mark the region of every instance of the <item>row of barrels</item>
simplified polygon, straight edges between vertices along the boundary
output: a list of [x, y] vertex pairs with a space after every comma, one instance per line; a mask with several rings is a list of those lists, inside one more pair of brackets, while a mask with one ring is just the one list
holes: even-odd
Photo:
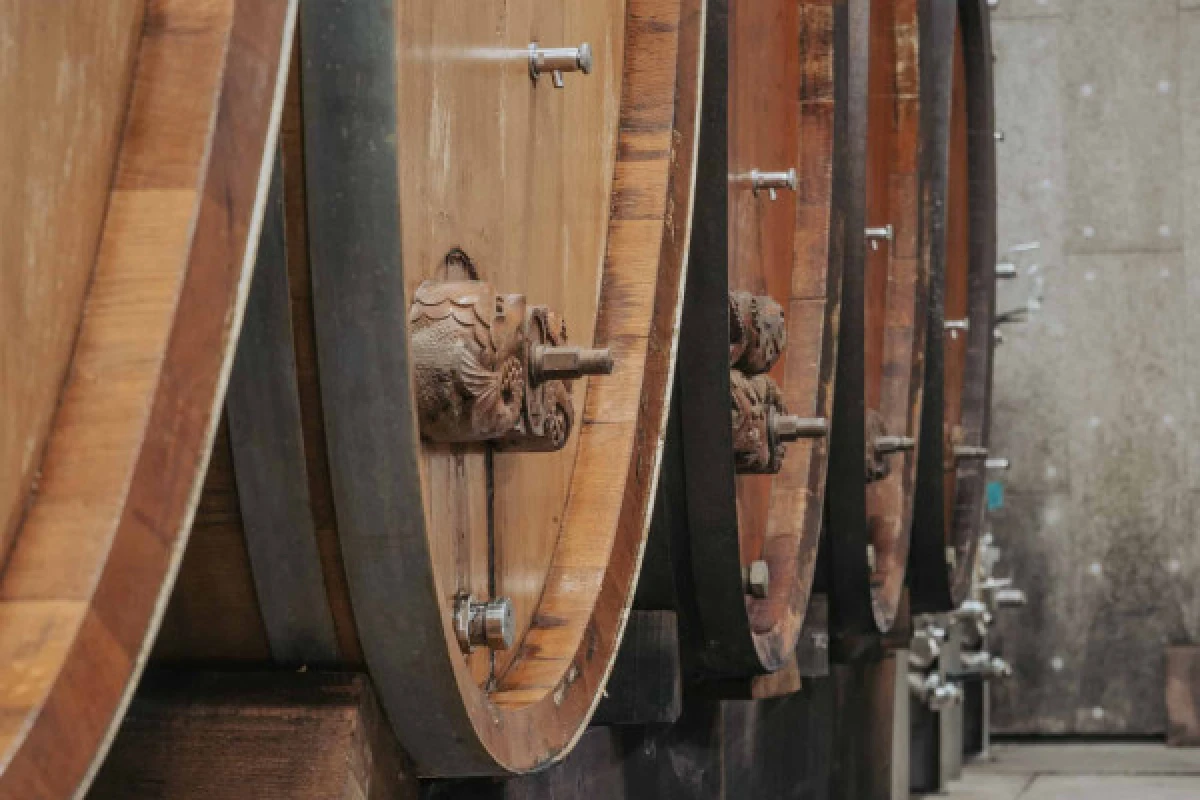
[[826, 596], [834, 657], [851, 661], [878, 651], [913, 612], [951, 611], [965, 598], [982, 528], [996, 277], [991, 57], [986, 0], [359, 0], [353, 3], [283, 0], [116, 0], [110, 3], [21, 4], [0, 13], [17, 33], [16, 69], [3, 72], [6, 181], [0, 196], [14, 235], [0, 244], [4, 313], [0, 453], [0, 798], [63, 798], [83, 790], [98, 768], [145, 666], [346, 669], [369, 673], [394, 733], [422, 776], [512, 775], [540, 770], [569, 754], [599, 705], [632, 614], [672, 611], [686, 681], [764, 697], [794, 692], [797, 644], [814, 593]]

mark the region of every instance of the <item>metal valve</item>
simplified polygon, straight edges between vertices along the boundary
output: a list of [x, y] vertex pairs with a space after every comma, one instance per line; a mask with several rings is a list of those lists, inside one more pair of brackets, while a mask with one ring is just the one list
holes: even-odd
[[909, 674], [908, 679], [911, 694], [931, 711], [937, 713], [944, 711], [962, 702], [963, 694], [959, 687], [945, 683], [937, 673], [924, 676], [917, 674]]
[[768, 563], [763, 560], [757, 560], [742, 568], [744, 592], [758, 599], [763, 599], [769, 596], [770, 571]]
[[512, 646], [515, 636], [515, 623], [510, 598], [504, 597], [485, 602], [476, 602], [471, 594], [463, 592], [456, 599], [453, 620], [456, 637], [463, 652], [469, 654], [477, 647], [487, 647], [493, 650], [508, 650]]
[[535, 383], [552, 380], [573, 380], [589, 375], [610, 375], [614, 368], [614, 361], [609, 348], [598, 349], [561, 346], [536, 345], [531, 348], [530, 357], [530, 376]]
[[934, 631], [926, 629], [915, 632], [910, 646], [909, 657], [909, 663], [912, 668], [920, 670], [926, 670], [933, 666], [941, 653], [941, 646], [945, 636], [943, 630], [940, 638], [934, 635]]
[[997, 589], [993, 594], [992, 601], [996, 609], [1007, 609], [1024, 607], [1028, 601], [1026, 593], [1022, 589], [1006, 588]]
[[586, 75], [590, 74], [593, 62], [590, 44], [584, 43], [578, 47], [556, 48], [542, 48], [535, 42], [529, 45], [529, 69], [531, 78], [535, 84], [542, 73], [551, 72], [554, 87], [560, 89], [564, 87], [563, 73], [579, 71]]
[[823, 418], [808, 418], [786, 414], [771, 414], [770, 421], [774, 436], [778, 441], [787, 443], [807, 438], [822, 438], [828, 435], [829, 429], [829, 422]]
[[1013, 279], [1018, 277], [1018, 268], [1013, 262], [1000, 262], [995, 265], [995, 277], [998, 279]]
[[865, 465], [867, 480], [871, 482], [885, 479], [891, 473], [887, 457], [894, 454], [912, 451], [916, 449], [916, 438], [899, 435], [888, 435], [886, 425], [881, 415], [873, 409], [868, 409], [866, 417], [865, 456]]
[[966, 332], [970, 330], [970, 320], [965, 318], [963, 319], [944, 320], [944, 328], [946, 331], [957, 332], [959, 331]]
[[865, 237], [871, 244], [872, 250], [878, 250], [878, 241], [883, 240], [890, 242], [894, 240], [894, 226], [890, 223], [886, 225], [875, 227], [867, 227], [865, 230]]
[[914, 437], [885, 435], [876, 438], [874, 444], [875, 453], [880, 456], [884, 456], [904, 452], [909, 452], [915, 449], [916, 445], [916, 441]]
[[784, 189], [796, 191], [798, 184], [797, 171], [792, 168], [785, 171], [761, 171], [757, 169], [752, 170], [750, 176], [753, 193], [757, 195], [763, 189], [767, 190], [770, 200], [777, 200], [777, 190]]
[[988, 458], [988, 448], [979, 446], [963, 445], [954, 446], [954, 455], [957, 460], [982, 460]]
[[961, 663], [965, 671], [984, 680], [999, 679], [1005, 679], [1011, 677], [1013, 673], [1013, 668], [1007, 661], [999, 657], [994, 657], [986, 651], [968, 652], [961, 654]]

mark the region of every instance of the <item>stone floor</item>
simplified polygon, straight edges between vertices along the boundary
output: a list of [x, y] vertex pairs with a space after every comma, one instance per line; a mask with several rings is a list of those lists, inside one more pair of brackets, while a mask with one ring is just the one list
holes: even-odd
[[972, 762], [964, 771], [964, 780], [953, 785], [946, 796], [952, 800], [1200, 800], [1200, 750], [1174, 750], [1155, 744], [1090, 744], [999, 744], [993, 746], [990, 760]]

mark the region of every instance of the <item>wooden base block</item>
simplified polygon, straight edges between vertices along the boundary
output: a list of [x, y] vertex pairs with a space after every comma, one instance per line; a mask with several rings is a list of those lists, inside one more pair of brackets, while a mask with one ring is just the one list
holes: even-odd
[[1167, 745], [1174, 747], [1200, 747], [1200, 645], [1183, 645], [1166, 647], [1165, 694], [1167, 717]]
[[630, 616], [618, 656], [606, 687], [605, 694], [592, 720], [592, 725], [634, 725], [676, 722], [682, 710], [682, 684], [677, 615], [670, 611], [633, 611]]
[[367, 677], [359, 675], [305, 673], [208, 674], [158, 673], [146, 677], [88, 796], [89, 800], [245, 800], [415, 800], [419, 794], [416, 779], [381, 715]]

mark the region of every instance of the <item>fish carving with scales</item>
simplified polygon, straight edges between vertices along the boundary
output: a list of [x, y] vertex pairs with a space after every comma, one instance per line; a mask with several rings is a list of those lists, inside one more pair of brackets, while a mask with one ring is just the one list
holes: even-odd
[[564, 447], [576, 419], [571, 397], [571, 381], [584, 375], [611, 373], [614, 364], [608, 350], [568, 347], [565, 322], [544, 306], [530, 306], [523, 294], [498, 295], [488, 282], [477, 280], [426, 281], [416, 290], [409, 320], [419, 420], [422, 435], [431, 441], [451, 443], [490, 442], [508, 451], [552, 452]]

